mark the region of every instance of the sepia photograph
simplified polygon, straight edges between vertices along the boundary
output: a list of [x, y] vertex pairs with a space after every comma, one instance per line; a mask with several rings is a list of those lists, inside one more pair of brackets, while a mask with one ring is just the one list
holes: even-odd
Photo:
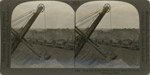
[[140, 68], [140, 46], [139, 42], [140, 38], [140, 29], [139, 14], [136, 8], [132, 5], [128, 3], [120, 1], [94, 1], [86, 2], [81, 5], [75, 10], [68, 4], [64, 2], [58, 1], [31, 1], [29, 2], [25, 2], [17, 5], [13, 11], [11, 18], [11, 68]]
[[139, 68], [140, 62], [139, 40], [139, 33], [140, 35], [139, 26], [139, 15], [135, 7], [131, 5], [128, 3], [117, 1], [108, 1], [110, 2], [102, 1], [92, 1], [83, 4], [79, 7], [76, 13], [76, 28], [75, 26], [76, 37], [77, 37], [75, 41], [77, 43], [75, 53], [76, 51], [76, 60], [77, 64], [76, 67], [81, 68]]

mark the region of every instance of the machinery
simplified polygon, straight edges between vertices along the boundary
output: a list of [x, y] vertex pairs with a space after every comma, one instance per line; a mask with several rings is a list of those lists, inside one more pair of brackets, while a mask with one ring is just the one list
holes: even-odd
[[106, 55], [102, 52], [100, 50], [97, 44], [90, 39], [90, 37], [100, 22], [104, 16], [110, 9], [110, 5], [109, 4], [105, 4], [103, 9], [101, 13], [99, 13], [98, 17], [96, 19], [88, 29], [85, 33], [80, 30], [76, 25], [75, 30], [75, 31], [78, 35], [79, 38], [76, 39], [77, 44], [74, 46], [76, 46], [75, 49], [75, 59], [79, 54], [81, 50], [82, 50], [84, 46], [87, 42], [92, 46], [102, 55], [106, 58], [108, 58], [109, 57], [109, 59], [113, 60], [117, 58], [117, 56], [116, 55], [112, 57], [107, 56], [108, 55]]
[[[11, 47], [12, 49], [11, 54], [13, 54], [18, 46], [21, 42], [25, 45], [36, 55], [41, 58], [42, 56], [35, 51], [34, 49], [36, 49], [32, 46], [33, 45], [29, 43], [24, 37], [29, 30], [32, 25], [39, 15], [40, 13], [44, 11], [44, 5], [43, 4], [39, 4], [35, 13], [33, 13], [32, 17], [31, 17], [24, 27], [23, 27], [19, 33], [12, 28], [11, 27], [11, 32], [15, 38], [12, 42], [12, 46]], [[44, 59], [48, 59], [52, 56], [49, 56]]]
[[[100, 22], [106, 13], [109, 12], [110, 8], [110, 5], [109, 4], [105, 4], [103, 9], [101, 13], [99, 13], [97, 18], [96, 19], [92, 24], [86, 31], [87, 32], [82, 32], [76, 25], [75, 27], [75, 31], [78, 35], [79, 37], [78, 39], [76, 38], [75, 42], [78, 42], [78, 44], [75, 44], [75, 59], [79, 54], [80, 52], [83, 48], [86, 43], [88, 43], [93, 47], [102, 55], [106, 58], [112, 59], [112, 60], [117, 58], [117, 56], [116, 55], [112, 57], [110, 57], [106, 55], [104, 54], [106, 53], [101, 52], [99, 45], [98, 45], [93, 41], [90, 39], [90, 37]], [[12, 43], [12, 47], [11, 47], [12, 49], [11, 54], [13, 54], [18, 46], [21, 42], [25, 45], [36, 55], [41, 58], [42, 56], [38, 53], [35, 51], [35, 49], [24, 37], [29, 30], [32, 25], [41, 12], [45, 11], [44, 10], [44, 6], [43, 4], [39, 4], [39, 5], [35, 13], [33, 13], [33, 15], [22, 29], [19, 33], [12, 28], [11, 31], [11, 32], [15, 38], [13, 42]], [[44, 58], [47, 59], [48, 59], [52, 56], [48, 56], [46, 57]]]

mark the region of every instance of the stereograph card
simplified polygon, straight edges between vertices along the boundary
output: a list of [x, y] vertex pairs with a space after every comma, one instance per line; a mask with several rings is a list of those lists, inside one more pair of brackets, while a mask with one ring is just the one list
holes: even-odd
[[82, 74], [89, 75], [149, 75], [149, 45], [149, 39], [150, 5], [147, 0], [4, 0], [0, 2], [0, 14], [1, 36], [1, 71], [2, 75], [56, 75], [68, 75], [84, 75]]

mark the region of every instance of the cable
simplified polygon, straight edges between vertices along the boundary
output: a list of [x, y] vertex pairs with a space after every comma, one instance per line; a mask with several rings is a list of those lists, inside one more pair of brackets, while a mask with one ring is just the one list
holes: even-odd
[[24, 15], [19, 17], [19, 18], [12, 20], [12, 25], [13, 25], [17, 22], [23, 19], [26, 19], [24, 18], [30, 16], [33, 12], [33, 10], [29, 12], [24, 14]]
[[27, 15], [18, 20], [14, 22], [12, 22], [12, 27], [15, 27], [16, 26], [27, 18], [31, 16], [32, 15], [34, 14], [32, 13], [31, 13]]
[[22, 31], [22, 30], [31, 17], [30, 15], [25, 22], [21, 27], [19, 30], [19, 32]]
[[[84, 25], [84, 23], [85, 23], [91, 19], [92, 17], [93, 20], [96, 19], [97, 16], [98, 18], [98, 12], [97, 14], [93, 14], [95, 15], [93, 16], [89, 19], [86, 19], [81, 22], [80, 22], [77, 24], [79, 28], [80, 27]], [[93, 18], [94, 18], [95, 19], [93, 19]], [[91, 23], [90, 22], [90, 24], [91, 24]]]
[[32, 11], [24, 13], [23, 15], [17, 18], [12, 20], [12, 22], [14, 22], [18, 20], [19, 20], [25, 16], [26, 16], [34, 11], [32, 9]]
[[45, 31], [45, 36], [44, 40], [45, 38], [44, 42], [46, 45], [46, 29], [47, 31], [46, 24], [46, 13], [45, 15], [46, 11], [44, 11], [44, 19]]
[[81, 20], [77, 22], [78, 27], [81, 27], [83, 24], [84, 23], [91, 19], [92, 18], [96, 18], [94, 17], [98, 16], [99, 12], [98, 11], [93, 14], [87, 17], [86, 17]]
[[100, 13], [100, 10], [97, 11], [90, 14], [88, 15], [90, 16], [85, 17], [79, 21], [77, 23], [81, 22], [91, 17], [96, 14]]
[[110, 22], [111, 30], [113, 28], [112, 25], [112, 20], [111, 22], [112, 13], [110, 9]]
[[88, 25], [88, 29], [89, 28], [99, 15], [98, 13], [94, 18], [93, 20], [92, 18], [92, 22]]

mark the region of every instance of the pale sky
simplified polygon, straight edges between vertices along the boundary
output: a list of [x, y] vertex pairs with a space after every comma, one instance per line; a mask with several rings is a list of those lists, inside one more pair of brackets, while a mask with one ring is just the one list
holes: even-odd
[[[47, 28], [62, 28], [64, 27], [73, 28], [74, 24], [74, 12], [72, 8], [68, 5], [64, 3], [60, 2], [53, 1], [49, 2], [51, 1], [39, 1], [37, 2], [29, 2], [18, 5], [15, 9], [12, 16], [12, 20], [13, 20], [24, 14], [33, 10], [36, 10], [38, 5], [38, 4], [43, 3], [45, 6], [45, 11], [40, 14], [32, 26], [32, 28], [45, 28], [46, 25]], [[24, 23], [21, 23], [16, 26], [16, 27], [20, 26]], [[45, 15], [45, 26], [44, 24], [44, 13]], [[25, 23], [25, 20], [24, 21]]]
[[[104, 2], [100, 1], [95, 1], [97, 2], [91, 2], [84, 4], [78, 9], [77, 16], [77, 21], [81, 19], [81, 21], [83, 17], [89, 15], [89, 13], [91, 13], [97, 11], [97, 10], [102, 11], [103, 7], [106, 3], [109, 3], [111, 6], [111, 11], [105, 14], [105, 15], [99, 24], [97, 28], [139, 28], [139, 18], [138, 13], [135, 7], [129, 4], [124, 2], [114, 1], [107, 1], [109, 2], [103, 1]], [[88, 21], [86, 21], [86, 24], [85, 21], [82, 25], [83, 28], [84, 24], [85, 26], [87, 25], [88, 27], [88, 24], [93, 23], [90, 21], [94, 21], [91, 19]], [[94, 19], [94, 17], [92, 18]]]
[[[111, 6], [111, 13], [109, 12], [104, 16], [102, 20], [99, 24], [97, 28], [105, 28], [109, 29], [116, 28], [139, 28], [139, 16], [137, 11], [135, 7], [128, 3], [117, 1], [108, 1], [110, 2], [104, 1], [92, 1], [94, 2], [89, 2], [84, 4], [79, 7], [76, 13], [76, 18], [77, 26], [79, 26], [82, 28], [89, 26], [96, 17], [95, 15], [93, 18], [90, 18], [86, 21], [85, 22], [83, 21], [79, 23], [78, 22], [85, 17], [89, 16], [92, 13], [97, 11], [101, 11], [106, 3], [109, 3]], [[50, 28], [54, 29], [59, 28], [74, 28], [74, 19], [75, 13], [71, 7], [65, 3], [56, 1], [39, 1], [35, 2], [28, 2], [18, 5], [15, 9], [13, 13], [12, 18], [13, 23], [15, 23], [14, 20], [15, 20], [19, 17], [33, 10], [35, 11], [37, 9], [37, 5], [41, 3], [43, 3], [45, 6], [45, 12], [42, 12], [38, 17], [34, 23], [31, 28]], [[29, 19], [25, 18], [17, 24], [16, 24], [11, 27], [17, 28], [15, 27], [20, 27], [25, 24], [25, 22]], [[45, 22], [44, 19], [44, 14], [45, 16]], [[111, 14], [111, 18], [110, 16]]]

